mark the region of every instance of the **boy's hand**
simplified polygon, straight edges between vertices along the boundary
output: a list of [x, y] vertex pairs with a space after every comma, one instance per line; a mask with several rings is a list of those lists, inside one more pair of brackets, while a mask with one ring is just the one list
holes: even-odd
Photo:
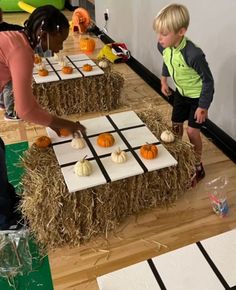
[[163, 82], [162, 84], [161, 82], [161, 92], [166, 96], [170, 96], [172, 93], [168, 85], [168, 84]]
[[201, 107], [197, 108], [195, 112], [194, 117], [196, 119], [196, 123], [204, 123], [208, 116], [208, 111], [207, 109], [199, 108]]

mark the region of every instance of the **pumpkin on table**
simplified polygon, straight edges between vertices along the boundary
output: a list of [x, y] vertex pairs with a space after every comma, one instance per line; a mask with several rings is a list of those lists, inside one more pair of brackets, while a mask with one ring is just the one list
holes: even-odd
[[111, 154], [111, 158], [113, 162], [118, 163], [125, 163], [127, 160], [127, 156], [126, 152], [122, 150], [119, 147], [118, 150], [113, 151]]
[[92, 167], [91, 163], [87, 160], [85, 158], [87, 157], [85, 156], [82, 160], [78, 161], [74, 166], [74, 170], [75, 174], [77, 174], [79, 176], [87, 176], [91, 175], [92, 171]]
[[89, 64], [84, 64], [82, 69], [84, 69], [82, 70], [88, 72], [93, 70], [93, 67]]
[[112, 134], [110, 133], [102, 133], [98, 136], [97, 140], [97, 144], [102, 147], [109, 147], [113, 146], [113, 145], [115, 142], [115, 140]]
[[85, 147], [85, 143], [84, 138], [81, 137], [78, 133], [74, 133], [73, 140], [72, 138], [71, 144], [72, 148], [77, 149], [81, 149]]
[[42, 58], [37, 54], [35, 54], [34, 57], [34, 64], [38, 64], [42, 63]]
[[141, 156], [145, 159], [153, 159], [157, 157], [158, 153], [158, 149], [156, 145], [154, 144], [147, 144], [149, 143], [146, 144], [141, 146], [140, 151]]
[[51, 144], [51, 139], [47, 136], [42, 136], [38, 137], [35, 141], [35, 145], [39, 148], [46, 148], [50, 146]]
[[47, 69], [43, 68], [41, 69], [39, 69], [38, 72], [39, 76], [46, 77], [44, 76], [48, 76], [49, 73]]
[[71, 131], [66, 128], [63, 128], [59, 129], [59, 132], [61, 137], [67, 137], [71, 135]]
[[72, 74], [73, 70], [73, 68], [71, 66], [67, 65], [66, 65], [62, 67], [62, 72], [65, 74]]

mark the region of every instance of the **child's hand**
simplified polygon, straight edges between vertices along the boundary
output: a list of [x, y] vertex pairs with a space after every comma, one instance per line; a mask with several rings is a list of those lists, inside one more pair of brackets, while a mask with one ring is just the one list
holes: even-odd
[[166, 96], [170, 96], [172, 93], [168, 85], [168, 84], [163, 82], [162, 84], [161, 82], [161, 92]]
[[206, 109], [205, 109], [199, 107], [195, 112], [194, 117], [196, 119], [196, 123], [200, 123], [200, 124], [204, 122], [205, 122], [205, 121], [207, 118], [208, 114], [208, 110]]

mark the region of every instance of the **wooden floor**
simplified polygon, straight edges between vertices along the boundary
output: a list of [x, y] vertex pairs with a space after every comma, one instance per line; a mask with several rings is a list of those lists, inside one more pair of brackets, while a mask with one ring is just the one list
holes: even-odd
[[[169, 209], [155, 209], [139, 215], [130, 217], [122, 223], [115, 233], [110, 233], [108, 239], [98, 238], [79, 248], [68, 249], [70, 248], [57, 249], [49, 253], [50, 263], [55, 290], [64, 290], [68, 289], [79, 290], [97, 290], [96, 277], [115, 270], [157, 255], [227, 231], [236, 227], [236, 165], [208, 140], [203, 135], [204, 148], [203, 157], [206, 173], [205, 179], [197, 185], [197, 187], [185, 193], [181, 199], [177, 201], [175, 206]], [[140, 109], [150, 106], [158, 106], [166, 121], [170, 120], [171, 107], [137, 75], [125, 64], [114, 65], [113, 69], [120, 72], [126, 80], [122, 94], [122, 104], [120, 110], [135, 109]], [[221, 175], [226, 175], [230, 182], [226, 188], [230, 210], [228, 217], [220, 218], [214, 214], [210, 205], [205, 187], [205, 183]], [[45, 134], [45, 128], [23, 122], [12, 123], [3, 120], [3, 112], [0, 116], [0, 125], [1, 135], [7, 144], [28, 140], [31, 144], [37, 135]], [[78, 53], [79, 34], [71, 34], [65, 44], [66, 54]], [[20, 23], [26, 18], [28, 14], [4, 14], [5, 21], [13, 21]], [[97, 39], [97, 50], [102, 47], [102, 43]], [[70, 18], [70, 11], [65, 14]], [[78, 116], [68, 116], [73, 119]]]

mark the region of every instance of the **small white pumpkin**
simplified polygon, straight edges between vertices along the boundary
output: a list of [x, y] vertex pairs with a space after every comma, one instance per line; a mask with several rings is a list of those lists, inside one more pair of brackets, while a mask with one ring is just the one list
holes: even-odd
[[108, 62], [105, 60], [101, 60], [101, 62], [100, 60], [98, 64], [99, 66], [99, 67], [103, 68], [107, 68], [108, 66]]
[[74, 166], [74, 170], [75, 174], [77, 174], [79, 176], [87, 176], [91, 175], [92, 171], [92, 167], [91, 163], [87, 160], [85, 159], [86, 157], [83, 158], [83, 159], [77, 162]]
[[168, 130], [166, 130], [162, 132], [160, 137], [162, 141], [166, 142], [164, 143], [169, 143], [174, 142], [175, 138], [174, 134], [170, 131]]
[[120, 150], [120, 148], [117, 149], [119, 150], [115, 150], [115, 151], [111, 153], [111, 158], [113, 162], [118, 163], [123, 163], [127, 161], [127, 155], [125, 151]]
[[71, 142], [71, 144], [72, 148], [77, 149], [81, 149], [85, 147], [85, 143], [84, 139], [77, 134], [75, 134]]

